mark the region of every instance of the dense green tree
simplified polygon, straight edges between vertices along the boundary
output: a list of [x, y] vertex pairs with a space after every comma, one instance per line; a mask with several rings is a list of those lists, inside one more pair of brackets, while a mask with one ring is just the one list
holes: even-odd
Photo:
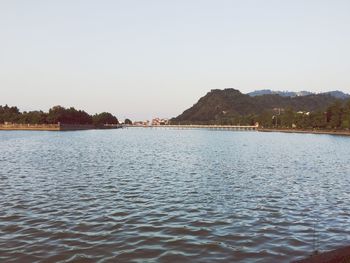
[[345, 129], [349, 129], [350, 127], [350, 100], [349, 100], [344, 104], [343, 108], [341, 124], [341, 128]]
[[132, 125], [132, 121], [130, 119], [126, 118], [124, 122], [124, 124], [131, 125]]
[[119, 123], [117, 118], [110, 113], [106, 112], [103, 112], [99, 114], [95, 114], [92, 118], [94, 126], [95, 125], [113, 124], [117, 124]]
[[19, 121], [20, 117], [20, 113], [18, 108], [16, 107], [10, 107], [7, 105], [3, 106], [0, 106], [0, 122], [14, 122], [14, 123]]
[[303, 113], [297, 113], [295, 119], [295, 124], [297, 128], [307, 129], [312, 128], [312, 125], [310, 115]]
[[92, 124], [92, 118], [89, 114], [84, 111], [80, 110], [76, 110], [73, 106], [67, 109], [61, 106], [55, 106], [50, 109], [47, 117], [47, 121], [50, 123], [59, 123], [57, 122], [68, 124]]
[[284, 128], [291, 128], [295, 121], [295, 113], [291, 107], [289, 107], [280, 115], [281, 125]]
[[311, 124], [312, 128], [320, 129], [325, 128], [326, 128], [327, 125], [326, 114], [327, 113], [320, 111], [312, 113], [310, 115]]
[[328, 107], [327, 111], [328, 127], [331, 128], [340, 128], [342, 123], [342, 115], [343, 111], [342, 104], [340, 101], [337, 101]]
[[42, 111], [31, 111], [29, 112], [24, 112], [21, 114], [19, 122], [21, 123], [30, 124], [43, 124], [48, 123], [47, 120], [47, 114]]

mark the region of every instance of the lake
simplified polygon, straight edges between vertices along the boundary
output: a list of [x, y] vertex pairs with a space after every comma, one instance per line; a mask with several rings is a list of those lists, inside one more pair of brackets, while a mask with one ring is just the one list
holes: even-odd
[[0, 131], [0, 262], [222, 262], [287, 262], [309, 256], [315, 249], [323, 251], [350, 244], [350, 137], [324, 135], [223, 131], [129, 128], [129, 129], [62, 132]]

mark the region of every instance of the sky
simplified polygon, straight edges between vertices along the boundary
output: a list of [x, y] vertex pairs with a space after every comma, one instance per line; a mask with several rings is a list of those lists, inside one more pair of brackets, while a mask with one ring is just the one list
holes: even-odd
[[16, 105], [22, 110], [46, 110], [55, 105], [83, 109], [92, 114], [105, 111], [113, 113], [120, 119], [144, 120], [154, 117], [173, 117], [180, 114], [212, 89], [236, 88], [244, 93], [260, 89], [300, 91], [305, 90], [317, 92], [339, 90], [350, 93], [350, 0], [344, 0], [164, 0], [41, 0], [0, 0], [0, 104]]

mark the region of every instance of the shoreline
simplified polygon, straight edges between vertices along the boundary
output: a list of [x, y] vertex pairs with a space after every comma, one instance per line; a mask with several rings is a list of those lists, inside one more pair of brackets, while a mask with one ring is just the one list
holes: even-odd
[[326, 130], [307, 130], [289, 129], [278, 129], [262, 128], [258, 128], [258, 132], [275, 132], [290, 133], [309, 134], [318, 134], [331, 135], [346, 136], [350, 136], [350, 131], [346, 131]]
[[275, 132], [288, 133], [309, 134], [313, 134], [345, 136], [350, 136], [350, 131], [342, 130], [330, 130], [300, 129], [278, 128], [260, 128], [256, 126], [246, 126], [204, 125], [171, 125], [149, 126], [144, 126], [122, 125], [121, 124], [115, 125], [106, 125], [98, 127], [90, 124], [85, 125], [81, 124], [64, 124], [58, 123], [60, 124], [0, 124], [0, 131], [2, 130], [6, 131], [17, 130], [42, 131], [69, 131], [82, 130], [105, 129], [113, 129], [135, 127], [158, 128], [169, 128], [186, 129], [190, 129], [201, 128], [206, 129], [210, 128], [214, 130], [231, 130], [235, 131], [254, 130], [260, 132]]

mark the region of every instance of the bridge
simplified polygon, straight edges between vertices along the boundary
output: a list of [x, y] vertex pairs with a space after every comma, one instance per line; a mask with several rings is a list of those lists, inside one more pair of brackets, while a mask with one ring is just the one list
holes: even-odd
[[258, 125], [251, 126], [247, 125], [123, 125], [123, 127], [128, 128], [145, 128], [166, 129], [181, 129], [179, 130], [188, 129], [198, 129], [217, 130], [221, 130], [242, 131], [257, 131], [259, 127]]

